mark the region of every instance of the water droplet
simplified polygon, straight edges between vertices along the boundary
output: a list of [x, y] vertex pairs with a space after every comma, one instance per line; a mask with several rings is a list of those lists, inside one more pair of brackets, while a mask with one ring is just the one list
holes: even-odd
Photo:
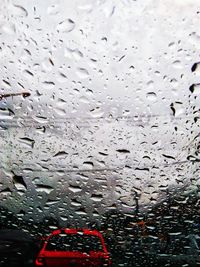
[[43, 193], [44, 192], [48, 194], [49, 194], [55, 189], [50, 186], [42, 184], [35, 184], [36, 187], [35, 190], [40, 193], [42, 192]]
[[4, 197], [10, 196], [12, 192], [9, 188], [6, 188], [0, 191], [0, 196], [6, 196]]
[[193, 31], [190, 35], [189, 41], [193, 44], [197, 46], [198, 47], [199, 47], [200, 37], [200, 35], [198, 33], [194, 32]]
[[81, 205], [82, 204], [75, 199], [72, 199], [71, 201], [71, 205], [75, 206], [76, 207], [80, 207]]
[[89, 74], [89, 73], [86, 69], [82, 68], [78, 68], [77, 72], [76, 72], [79, 78], [84, 79], [88, 78]]
[[[48, 200], [46, 203], [47, 206], [51, 206], [58, 203], [60, 201], [58, 200]], [[47, 192], [47, 194], [48, 194], [48, 193]]]
[[103, 152], [99, 152], [99, 154], [105, 157], [106, 155], [106, 157], [110, 154]]
[[84, 167], [89, 168], [87, 169], [92, 169], [94, 166], [93, 162], [89, 161], [84, 161], [86, 162], [83, 162]]
[[170, 155], [162, 154], [162, 156], [168, 159], [172, 159], [175, 160], [176, 158]]
[[65, 105], [66, 103], [66, 101], [64, 99], [60, 98], [58, 98], [56, 105], [61, 107]]
[[44, 123], [46, 123], [44, 124], [48, 123], [48, 121], [47, 117], [40, 116], [36, 116], [32, 118], [37, 122], [41, 124]]
[[185, 109], [183, 108], [183, 104], [179, 102], [174, 102], [176, 103], [171, 103], [170, 107], [173, 115], [174, 116], [176, 117], [181, 115], [185, 113]]
[[2, 81], [2, 85], [7, 88], [11, 88], [11, 86], [10, 82], [4, 79]]
[[8, 109], [4, 109], [0, 108], [0, 120], [11, 120], [13, 118], [13, 114], [10, 113]]
[[78, 209], [80, 210], [75, 211], [76, 213], [76, 214], [84, 216], [85, 215], [87, 215], [87, 212], [82, 208]]
[[74, 193], [78, 193], [82, 191], [81, 187], [79, 186], [71, 185], [67, 188]]
[[63, 83], [67, 81], [68, 80], [67, 76], [63, 73], [59, 72], [57, 76], [57, 81], [61, 83]]
[[189, 89], [191, 93], [193, 93], [195, 95], [199, 95], [200, 93], [200, 82], [199, 84], [195, 84], [191, 85]]
[[23, 70], [25, 71], [23, 72], [25, 76], [29, 78], [34, 76], [34, 75], [31, 71], [27, 70]]
[[118, 152], [124, 154], [130, 153], [130, 151], [126, 149], [117, 149], [119, 150], [115, 150]]
[[49, 58], [45, 58], [42, 63], [42, 68], [46, 71], [48, 72], [52, 70], [52, 67], [55, 65], [51, 64], [54, 62]]
[[31, 56], [31, 54], [30, 50], [26, 49], [24, 49], [24, 52], [29, 56]]
[[36, 132], [40, 134], [44, 134], [46, 131], [46, 127], [44, 126], [40, 127], [38, 127], [36, 128]]
[[54, 109], [57, 115], [58, 114], [60, 116], [65, 116], [66, 114], [66, 110], [61, 108], [54, 108]]
[[191, 69], [191, 71], [195, 73], [195, 74], [199, 76], [200, 74], [200, 62], [196, 62], [198, 63], [194, 63]]
[[95, 118], [99, 118], [103, 116], [104, 114], [104, 113], [101, 109], [100, 107], [96, 107], [95, 109], [90, 110], [90, 113], [91, 117]]
[[53, 89], [55, 85], [55, 83], [51, 81], [45, 81], [43, 82], [44, 88], [49, 89]]
[[20, 17], [24, 17], [28, 16], [28, 14], [27, 10], [23, 7], [19, 5], [13, 5], [11, 9], [11, 10], [14, 14], [15, 15]]
[[67, 156], [68, 154], [68, 153], [64, 151], [60, 151], [53, 156], [54, 157], [58, 157], [58, 158], [62, 157], [62, 158]]
[[103, 197], [101, 194], [92, 194], [91, 199], [92, 200], [95, 202], [99, 202], [102, 201]]
[[158, 101], [157, 100], [157, 96], [156, 93], [152, 92], [148, 92], [146, 95], [146, 97], [149, 101], [154, 102]]
[[84, 5], [79, 5], [78, 8], [79, 9], [88, 13], [90, 13], [92, 10], [92, 5], [90, 4], [82, 4]]
[[58, 24], [57, 29], [59, 32], [68, 33], [74, 30], [75, 26], [75, 22], [72, 20], [70, 19], [66, 19], [68, 20], [63, 21]]
[[174, 68], [181, 69], [184, 67], [182, 66], [180, 61], [178, 60], [177, 60], [172, 63]]
[[22, 176], [18, 175], [17, 175], [13, 172], [12, 171], [13, 175], [13, 183], [17, 190], [21, 191], [25, 191], [27, 190], [27, 186], [25, 182], [24, 183], [24, 178]]
[[11, 23], [4, 23], [4, 24], [0, 26], [0, 30], [1, 30], [5, 33], [10, 34], [8, 35], [12, 35], [16, 33], [16, 28], [14, 24], [10, 22]]
[[33, 148], [35, 143], [36, 142], [32, 139], [25, 137], [23, 137], [19, 139], [20, 142], [29, 148]]
[[81, 59], [83, 56], [82, 52], [77, 49], [73, 50], [72, 54], [75, 60], [77, 60], [77, 61]]
[[88, 104], [90, 103], [90, 101], [87, 97], [83, 96], [82, 95], [79, 99], [79, 101], [83, 103]]
[[47, 13], [50, 15], [57, 15], [59, 12], [59, 5], [54, 4], [54, 5], [49, 6], [47, 9]]

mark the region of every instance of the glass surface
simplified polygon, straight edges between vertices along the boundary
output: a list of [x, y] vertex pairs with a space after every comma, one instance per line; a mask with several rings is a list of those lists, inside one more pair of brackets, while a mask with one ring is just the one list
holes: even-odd
[[[197, 266], [200, 262], [199, 242], [200, 238], [200, 218], [199, 214], [200, 192], [200, 29], [200, 0], [58, 0], [0, 0], [0, 207], [0, 266], [42, 266], [46, 259], [36, 260], [48, 236], [56, 229], [90, 229], [99, 231], [102, 235], [109, 253], [102, 256], [107, 265], [128, 267], [137, 266]], [[63, 261], [64, 267], [68, 264], [81, 266], [81, 260], [77, 262]], [[98, 239], [91, 244], [94, 248], [99, 246]], [[62, 245], [64, 241], [59, 239], [58, 245]]]

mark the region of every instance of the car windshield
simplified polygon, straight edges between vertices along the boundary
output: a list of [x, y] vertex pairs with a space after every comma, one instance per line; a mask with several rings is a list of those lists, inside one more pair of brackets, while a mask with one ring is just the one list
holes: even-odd
[[[166, 267], [172, 264], [178, 266], [190, 264], [197, 266], [200, 262], [200, 253], [192, 247], [199, 245], [199, 240], [189, 243], [175, 240], [177, 236], [187, 237], [191, 235], [200, 235], [200, 0], [0, 0], [0, 199], [0, 229], [6, 230], [11, 237], [13, 230], [22, 231], [28, 234], [22, 240], [22, 245], [31, 237], [30, 244], [34, 243], [35, 247], [32, 264], [41, 252], [48, 237], [52, 235], [45, 249], [67, 251], [107, 251], [114, 267], [147, 267], [153, 260], [155, 265]], [[104, 241], [102, 249], [100, 238], [87, 235], [53, 236], [63, 229], [100, 233]], [[187, 255], [199, 255], [178, 264], [167, 261], [161, 254], [169, 255], [174, 260], [176, 253]], [[0, 243], [0, 249], [11, 247], [4, 238]], [[10, 266], [8, 256], [5, 266]], [[39, 258], [38, 265], [44, 260]], [[98, 255], [107, 253], [90, 253]]]
[[49, 238], [45, 250], [50, 251], [72, 251], [77, 252], [75, 251], [82, 252], [99, 251], [103, 251], [101, 240], [99, 237], [91, 235], [87, 235], [69, 234], [64, 234], [60, 235], [55, 235]]

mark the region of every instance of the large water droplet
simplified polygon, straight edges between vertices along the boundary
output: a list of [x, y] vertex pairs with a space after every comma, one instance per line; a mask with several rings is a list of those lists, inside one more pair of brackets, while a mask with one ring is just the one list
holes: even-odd
[[60, 116], [65, 116], [66, 114], [66, 110], [61, 108], [54, 108], [54, 109], [57, 115], [58, 114]]
[[82, 191], [81, 187], [79, 186], [71, 185], [67, 188], [74, 193], [78, 193]]
[[21, 191], [25, 191], [27, 190], [27, 186], [25, 182], [23, 177], [21, 175], [17, 175], [13, 172], [12, 171], [13, 175], [13, 183], [17, 190]]
[[59, 72], [57, 76], [57, 81], [61, 83], [63, 83], [67, 81], [68, 80], [67, 76], [63, 73]]
[[196, 75], [200, 76], [200, 62], [197, 62], [196, 64], [195, 62], [191, 68], [191, 71], [195, 73]]
[[101, 194], [92, 194], [91, 199], [92, 200], [95, 202], [99, 202], [102, 201], [103, 197]]
[[53, 157], [62, 158], [67, 156], [68, 154], [68, 153], [64, 151], [60, 151], [56, 153]]
[[158, 101], [157, 100], [157, 96], [155, 92], [148, 92], [146, 95], [146, 97], [149, 101], [154, 102]]
[[89, 161], [84, 161], [86, 162], [83, 162], [84, 167], [85, 167], [89, 169], [93, 169], [94, 165], [93, 162]]
[[196, 84], [194, 84], [190, 86], [189, 90], [195, 95], [199, 95], [200, 93], [200, 83]]
[[82, 68], [78, 68], [77, 72], [76, 72], [79, 78], [84, 79], [88, 78], [89, 74], [89, 73], [86, 69]]
[[34, 186], [36, 186], [35, 190], [40, 193], [43, 192], [47, 193], [48, 194], [49, 194], [55, 189], [50, 186], [41, 184], [37, 184]]
[[20, 17], [24, 17], [28, 16], [28, 14], [27, 10], [23, 7], [19, 5], [13, 5], [11, 9], [11, 10], [14, 14], [15, 15]]
[[103, 116], [104, 112], [105, 111], [102, 111], [100, 107], [97, 107], [97, 108], [90, 110], [90, 115], [94, 118], [99, 118]]
[[11, 23], [6, 22], [8, 23], [4, 23], [4, 24], [0, 26], [0, 31], [4, 31], [3, 32], [8, 34], [11, 35], [12, 35], [16, 33], [16, 28], [14, 24], [10, 22]]
[[47, 89], [53, 89], [55, 85], [55, 83], [51, 81], [44, 81], [43, 83], [43, 87]]
[[176, 103], [173, 103], [170, 105], [173, 115], [176, 117], [181, 115], [184, 114], [185, 110], [182, 103], [178, 102], [174, 102]]
[[34, 147], [35, 141], [32, 139], [26, 137], [22, 137], [22, 139], [21, 137], [19, 141], [23, 144], [29, 148], [33, 148]]
[[50, 15], [55, 15], [59, 13], [59, 5], [55, 4], [50, 6], [47, 8], [47, 13]]
[[57, 29], [59, 32], [68, 33], [72, 31], [75, 27], [75, 22], [73, 20], [69, 19], [68, 19], [64, 21], [63, 21], [58, 24]]

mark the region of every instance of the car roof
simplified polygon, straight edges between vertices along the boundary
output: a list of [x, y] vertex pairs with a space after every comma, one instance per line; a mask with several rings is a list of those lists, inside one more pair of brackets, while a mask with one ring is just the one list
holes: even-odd
[[51, 236], [53, 235], [57, 235], [62, 233], [71, 234], [79, 234], [92, 235], [100, 237], [102, 237], [101, 233], [100, 232], [96, 230], [84, 229], [66, 228], [63, 228], [63, 229], [54, 230], [51, 234]]

